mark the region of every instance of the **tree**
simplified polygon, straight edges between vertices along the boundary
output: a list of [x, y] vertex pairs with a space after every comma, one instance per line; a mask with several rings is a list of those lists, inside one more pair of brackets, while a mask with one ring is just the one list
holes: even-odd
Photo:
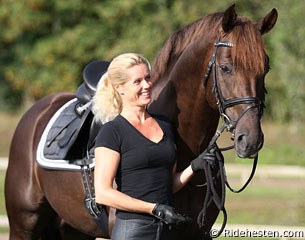
[[[229, 0], [216, 1], [188, 0], [82, 0], [28, 0], [22, 1], [0, 0], [1, 7], [0, 12], [0, 99], [2, 107], [7, 105], [20, 106], [20, 101], [25, 98], [34, 101], [52, 92], [61, 91], [75, 91], [77, 87], [82, 81], [82, 71], [85, 65], [93, 60], [99, 59], [110, 60], [120, 52], [138, 52], [143, 54], [152, 62], [165, 41], [173, 32], [204, 15], [217, 11], [222, 11], [233, 3]], [[266, 83], [269, 94], [267, 98], [267, 116], [284, 121], [297, 120], [301, 121], [305, 120], [305, 113], [303, 109], [305, 101], [304, 71], [303, 66], [305, 55], [305, 48], [303, 42], [305, 38], [305, 31], [302, 27], [303, 15], [305, 11], [303, 0], [235, 0], [237, 12], [253, 21], [259, 20], [273, 8], [277, 8], [279, 15], [278, 21], [273, 31], [264, 37], [272, 69], [266, 78]]]
[[19, 95], [20, 99], [25, 96], [36, 100], [52, 92], [61, 91], [75, 91], [82, 80], [82, 70], [86, 64], [93, 60], [100, 59], [109, 60], [120, 52], [131, 51], [140, 52], [151, 58], [164, 40], [163, 32], [171, 32], [172, 27], [170, 21], [163, 21], [168, 18], [166, 1], [137, 0], [133, 1], [90, 1], [80, 0], [76, 1], [44, 0], [29, 0], [24, 3], [11, 1], [2, 1], [0, 16], [1, 22], [8, 26], [1, 34], [0, 41], [2, 52], [0, 60], [3, 64], [2, 71], [5, 84], [10, 90], [10, 94]]

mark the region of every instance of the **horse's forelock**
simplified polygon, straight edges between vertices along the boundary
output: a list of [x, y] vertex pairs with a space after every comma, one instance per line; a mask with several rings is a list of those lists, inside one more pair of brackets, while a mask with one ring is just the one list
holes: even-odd
[[257, 73], [263, 73], [265, 69], [265, 51], [263, 42], [262, 37], [255, 25], [245, 18], [239, 18], [233, 30], [230, 34], [230, 38], [234, 45], [232, 52], [232, 56], [234, 63], [236, 67], [245, 71], [249, 71]]

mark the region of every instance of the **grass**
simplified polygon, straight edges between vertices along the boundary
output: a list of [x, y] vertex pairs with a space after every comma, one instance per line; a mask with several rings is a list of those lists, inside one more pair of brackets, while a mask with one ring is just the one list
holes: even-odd
[[[5, 171], [4, 170], [0, 170], [0, 215], [6, 215], [5, 203], [4, 190]], [[0, 227], [0, 233], [8, 233], [9, 229], [8, 227]]]
[[263, 129], [265, 133], [265, 143], [260, 155], [261, 161], [264, 164], [277, 164], [294, 165], [305, 166], [305, 151], [304, 147], [305, 137], [305, 129], [304, 125], [299, 123], [283, 124], [277, 124], [268, 122], [263, 124]]
[[251, 224], [262, 225], [305, 226], [305, 206], [304, 201], [305, 193], [305, 189], [297, 188], [293, 189], [289, 188], [275, 187], [267, 187], [260, 185], [253, 185], [240, 194], [228, 194], [226, 204], [228, 210], [229, 220], [228, 220], [230, 224]]
[[[274, 183], [274, 178], [272, 183], [265, 179], [261, 180], [254, 178], [253, 182], [242, 193], [236, 194], [232, 193], [227, 190], [226, 204], [226, 208], [228, 216], [228, 220], [227, 224], [259, 225], [264, 226], [264, 230], [269, 231], [268, 226], [286, 226], [287, 230], [291, 226], [305, 226], [305, 204], [304, 200], [305, 196], [305, 184], [299, 184], [300, 180], [304, 182], [304, 179], [285, 179], [285, 185]], [[222, 223], [222, 214], [217, 218], [217, 223]], [[233, 237], [235, 239], [254, 239], [252, 238], [238, 237], [238, 235]], [[218, 239], [227, 239], [230, 237], [221, 237]], [[255, 239], [267, 239], [263, 238], [255, 237]], [[239, 185], [235, 183], [234, 185]]]
[[[263, 120], [262, 127], [265, 139], [264, 144], [262, 149], [259, 154], [259, 164], [265, 164], [286, 165], [290, 165], [305, 166], [305, 150], [304, 146], [305, 138], [305, 126], [301, 124], [295, 123], [288, 123], [284, 124], [272, 122], [264, 122]], [[233, 149], [229, 151], [224, 153], [225, 161], [228, 163], [252, 164], [252, 160], [242, 159], [237, 158]], [[219, 146], [222, 147], [228, 146], [232, 144], [229, 133], [224, 133], [220, 138], [218, 142]]]
[[[254, 178], [254, 180], [243, 193], [237, 194], [230, 193], [227, 189], [226, 207], [228, 214], [228, 224], [243, 224], [276, 225], [305, 226], [305, 188], [304, 179], [281, 179], [277, 178], [270, 181], [263, 179]], [[259, 165], [269, 164], [294, 165], [305, 166], [305, 151], [304, 147], [305, 137], [305, 126], [294, 124], [278, 124], [271, 122], [263, 122], [263, 128], [265, 135], [265, 144], [259, 155]], [[16, 114], [0, 113], [0, 135], [6, 137], [1, 140], [0, 149], [0, 156], [7, 157], [8, 155], [10, 142], [15, 128], [22, 114]], [[6, 215], [4, 197], [4, 181], [5, 171], [0, 171], [0, 215]], [[234, 150], [224, 154], [226, 163], [234, 163], [251, 164], [252, 160], [239, 159], [235, 157]], [[232, 185], [237, 186], [242, 185], [235, 176], [230, 176], [230, 180], [232, 181]], [[221, 144], [228, 145], [227, 140], [220, 139]], [[3, 228], [0, 232], [7, 232], [7, 228]], [[248, 239], [246, 238], [240, 238], [234, 237], [234, 239]], [[228, 139], [228, 133], [224, 137]], [[220, 215], [218, 222], [222, 220]]]
[[5, 175], [5, 171], [1, 170], [0, 173], [0, 215], [6, 215], [5, 203], [4, 198], [5, 200], [4, 195], [4, 183]]

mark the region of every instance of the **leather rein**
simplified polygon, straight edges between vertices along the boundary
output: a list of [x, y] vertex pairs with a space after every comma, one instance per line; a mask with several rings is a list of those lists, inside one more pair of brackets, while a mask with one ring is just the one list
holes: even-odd
[[[228, 99], [224, 99], [220, 92], [217, 77], [217, 66], [216, 62], [217, 54], [217, 49], [220, 47], [226, 47], [230, 48], [233, 47], [233, 43], [229, 41], [217, 41], [214, 45], [212, 57], [208, 65], [204, 81], [204, 88], [207, 85], [211, 72], [213, 73], [213, 86], [212, 91], [213, 91], [222, 121], [222, 125], [212, 138], [207, 148], [207, 153], [214, 154], [216, 160], [212, 161], [203, 161], [204, 170], [206, 181], [206, 183], [202, 185], [197, 185], [197, 187], [201, 187], [205, 186], [207, 188], [204, 200], [203, 207], [198, 216], [197, 221], [200, 227], [204, 229], [205, 226], [208, 219], [206, 215], [207, 209], [211, 203], [215, 204], [219, 211], [223, 212], [223, 222], [221, 228], [216, 233], [213, 229], [210, 233], [204, 231], [204, 234], [210, 236], [212, 239], [220, 236], [224, 229], [227, 221], [227, 215], [225, 207], [225, 188], [228, 187], [231, 192], [238, 193], [242, 192], [248, 185], [254, 176], [258, 160], [258, 154], [254, 159], [251, 173], [248, 179], [240, 189], [236, 190], [232, 188], [228, 182], [225, 170], [224, 161], [222, 151], [233, 149], [234, 145], [224, 148], [218, 148], [216, 141], [225, 130], [231, 132], [234, 138], [234, 131], [239, 120], [251, 109], [258, 108], [260, 119], [263, 115], [264, 101], [256, 97], [251, 97], [253, 96]], [[243, 111], [237, 119], [233, 120], [225, 113], [226, 109], [240, 104], [246, 104], [248, 105]], [[220, 179], [221, 193], [218, 193], [217, 188], [218, 179]]]

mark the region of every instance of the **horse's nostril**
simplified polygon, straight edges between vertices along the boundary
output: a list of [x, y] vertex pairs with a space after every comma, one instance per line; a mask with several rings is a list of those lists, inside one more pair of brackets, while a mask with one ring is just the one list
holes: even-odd
[[246, 151], [248, 147], [246, 135], [244, 134], [240, 134], [236, 136], [236, 142], [238, 149], [243, 150], [241, 151]]
[[238, 143], [242, 142], [245, 135], [243, 134], [239, 134], [241, 135], [238, 135], [236, 139]]

